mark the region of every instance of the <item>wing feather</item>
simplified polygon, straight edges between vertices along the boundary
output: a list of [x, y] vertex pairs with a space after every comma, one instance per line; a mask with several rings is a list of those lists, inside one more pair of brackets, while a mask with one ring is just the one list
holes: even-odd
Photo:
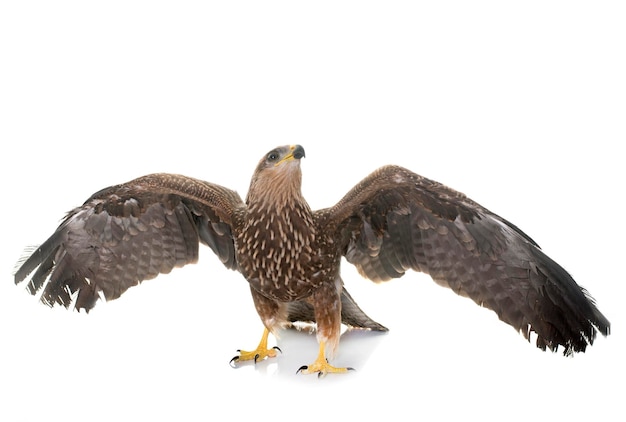
[[129, 288], [171, 270], [197, 261], [200, 242], [208, 245], [228, 268], [237, 269], [232, 232], [233, 214], [243, 203], [235, 192], [219, 186], [182, 176], [165, 174], [156, 174], [143, 177], [127, 183], [110, 187], [97, 192], [81, 206], [70, 212], [53, 234], [23, 262], [15, 274], [15, 282], [19, 283], [30, 276], [28, 289], [33, 295], [42, 290], [41, 300], [48, 305], [60, 304], [68, 307], [73, 304], [76, 309], [91, 309], [101, 295], [108, 300], [116, 299]]
[[455, 190], [396, 166], [388, 166], [377, 170], [357, 185], [334, 207], [321, 211], [325, 216], [324, 223], [336, 230], [336, 237], [342, 239], [342, 250], [348, 262], [352, 263], [364, 277], [379, 282], [401, 277], [408, 269], [427, 273], [439, 284], [496, 312], [500, 319], [514, 327], [528, 338], [533, 331], [537, 334], [537, 347], [554, 350], [563, 345], [565, 355], [581, 351], [594, 340], [597, 331], [608, 336], [611, 324], [597, 309], [593, 300], [562, 267], [545, 255], [531, 238], [515, 226]]

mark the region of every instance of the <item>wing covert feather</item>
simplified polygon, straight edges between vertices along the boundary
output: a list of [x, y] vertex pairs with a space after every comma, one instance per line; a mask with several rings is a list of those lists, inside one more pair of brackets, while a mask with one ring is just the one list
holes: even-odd
[[597, 309], [593, 300], [562, 267], [545, 255], [534, 241], [517, 227], [452, 189], [396, 166], [387, 166], [378, 170], [359, 183], [334, 207], [324, 210], [325, 222], [336, 230], [338, 238], [342, 239], [342, 250], [348, 262], [352, 263], [364, 277], [378, 282], [400, 277], [410, 269], [428, 274], [439, 284], [496, 312], [500, 319], [509, 324], [529, 339], [532, 331], [537, 334], [537, 347], [554, 350], [561, 344], [566, 354], [585, 350], [586, 344], [592, 344], [598, 329], [604, 336], [609, 333], [610, 323]]
[[235, 192], [222, 187], [182, 176], [165, 174], [156, 174], [143, 177], [127, 183], [110, 187], [97, 192], [81, 206], [71, 211], [59, 226], [53, 235], [29, 256], [15, 274], [16, 284], [30, 276], [27, 288], [33, 295], [43, 288], [41, 300], [51, 306], [56, 303], [69, 307], [72, 303], [76, 309], [91, 309], [101, 295], [107, 300], [115, 299], [130, 287], [184, 265], [197, 262], [199, 242], [205, 243], [215, 252], [226, 267], [237, 269], [232, 234], [232, 215], [243, 202]]

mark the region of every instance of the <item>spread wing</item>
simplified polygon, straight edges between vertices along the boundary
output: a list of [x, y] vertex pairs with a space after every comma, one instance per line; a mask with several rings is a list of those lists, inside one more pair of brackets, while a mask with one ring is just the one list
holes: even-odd
[[597, 330], [608, 336], [610, 324], [596, 307], [592, 299], [563, 268], [543, 253], [535, 242], [514, 225], [452, 189], [396, 166], [386, 166], [373, 173], [357, 185], [335, 207], [324, 210], [328, 226], [334, 229], [347, 261], [353, 264], [363, 276], [375, 281], [383, 281], [402, 276], [408, 269], [427, 273], [438, 283], [496, 312], [500, 319], [522, 332], [528, 340], [531, 332], [537, 333], [537, 347], [555, 351], [561, 344], [565, 354], [582, 351], [593, 342]]
[[199, 242], [209, 245], [227, 268], [237, 269], [232, 232], [234, 210], [244, 205], [238, 194], [226, 188], [183, 176], [168, 174], [153, 174], [123, 184], [110, 187], [95, 194], [81, 206], [71, 211], [52, 235], [23, 262], [15, 274], [16, 284], [29, 277], [28, 288], [33, 295], [43, 288], [41, 300], [50, 305], [57, 303], [68, 307], [73, 303], [77, 309], [91, 309], [101, 294], [108, 300], [115, 299], [130, 287], [161, 273], [169, 273], [173, 268], [197, 262]]

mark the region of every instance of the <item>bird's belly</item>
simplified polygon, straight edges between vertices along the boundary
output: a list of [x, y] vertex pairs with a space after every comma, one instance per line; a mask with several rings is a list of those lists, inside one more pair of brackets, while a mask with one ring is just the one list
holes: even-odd
[[277, 222], [277, 216], [274, 220], [274, 224], [283, 229], [273, 229], [271, 225], [263, 230], [255, 225], [261, 224], [264, 219], [258, 219], [237, 238], [236, 249], [239, 270], [254, 289], [268, 298], [284, 302], [306, 299], [323, 283], [326, 278], [325, 270], [329, 267], [329, 252], [315, 241], [315, 233], [297, 227], [310, 227], [312, 222], [296, 224], [294, 216], [292, 212], [289, 222]]
[[319, 285], [318, 275], [313, 268], [311, 271], [294, 271], [288, 267], [270, 268], [266, 266], [266, 270], [253, 271], [248, 274], [244, 274], [246, 278], [252, 287], [265, 296], [278, 301], [287, 302], [297, 300], [301, 300], [311, 295]]
[[270, 280], [257, 277], [247, 279], [251, 286], [257, 291], [269, 298], [282, 302], [289, 302], [302, 300], [310, 296], [317, 287], [315, 284], [299, 278], [295, 278], [288, 280]]

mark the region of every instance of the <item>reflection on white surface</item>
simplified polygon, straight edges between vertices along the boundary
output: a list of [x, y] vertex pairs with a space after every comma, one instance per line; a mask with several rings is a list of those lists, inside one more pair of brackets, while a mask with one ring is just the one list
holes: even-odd
[[[315, 333], [302, 330], [287, 329], [282, 331], [279, 338], [275, 343], [282, 351], [277, 358], [265, 360], [256, 364], [252, 361], [236, 364], [238, 370], [251, 368], [264, 375], [292, 379], [301, 366], [313, 363], [318, 354], [318, 345]], [[332, 360], [333, 366], [344, 367], [350, 367], [357, 371], [365, 366], [367, 361], [376, 348], [378, 344], [387, 333], [372, 332], [363, 330], [349, 330], [342, 334], [340, 342], [340, 354]], [[337, 377], [341, 375], [329, 375], [329, 377]]]

